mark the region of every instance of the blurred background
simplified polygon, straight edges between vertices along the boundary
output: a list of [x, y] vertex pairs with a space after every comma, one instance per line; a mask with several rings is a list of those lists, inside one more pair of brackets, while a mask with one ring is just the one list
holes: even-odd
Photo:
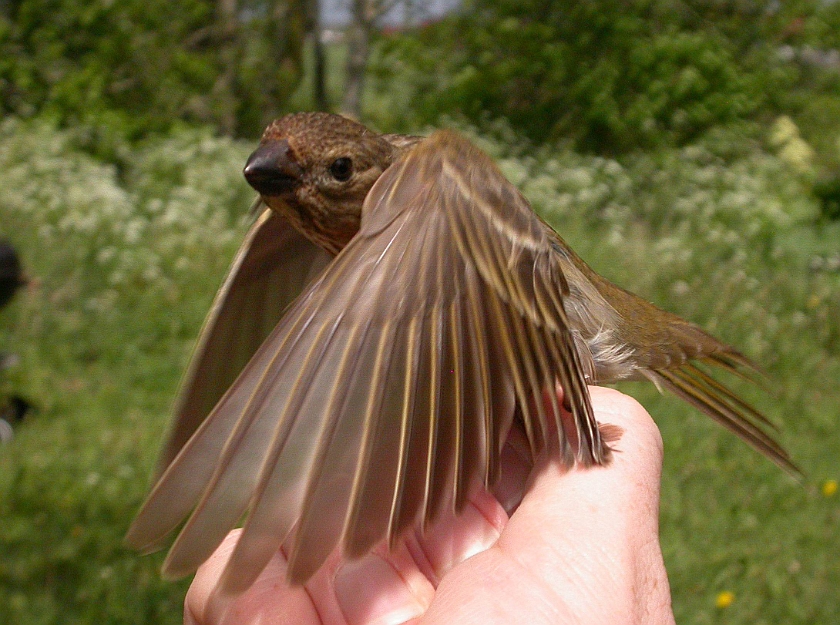
[[28, 280], [0, 313], [0, 406], [25, 398], [27, 419], [13, 420], [0, 451], [0, 623], [180, 623], [185, 584], [160, 581], [161, 553], [143, 558], [121, 546], [121, 538], [144, 496], [175, 391], [204, 315], [247, 226], [246, 212], [254, 196], [239, 172], [266, 124], [287, 111], [323, 109], [350, 113], [378, 130], [422, 132], [441, 125], [459, 128], [497, 159], [507, 175], [582, 256], [605, 276], [719, 335], [763, 365], [769, 392], [739, 384], [740, 390], [781, 427], [779, 437], [805, 472], [801, 485], [697, 412], [644, 386], [623, 385], [646, 405], [662, 428], [666, 452], [661, 513], [662, 539], [678, 623], [840, 623], [840, 493], [840, 389], [840, 2], [825, 0], [461, 0], [180, 0], [0, 0], [0, 236], [16, 248]]

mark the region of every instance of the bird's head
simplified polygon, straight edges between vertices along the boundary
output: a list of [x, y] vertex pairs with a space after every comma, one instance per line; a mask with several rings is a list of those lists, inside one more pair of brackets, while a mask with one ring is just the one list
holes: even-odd
[[306, 236], [332, 253], [341, 249], [358, 230], [364, 200], [373, 185], [404, 148], [413, 143], [416, 138], [406, 138], [390, 135], [379, 135], [353, 120], [327, 113], [296, 113], [276, 120], [265, 130], [260, 145], [248, 160], [243, 172], [249, 184], [258, 191], [268, 206], [286, 217]]

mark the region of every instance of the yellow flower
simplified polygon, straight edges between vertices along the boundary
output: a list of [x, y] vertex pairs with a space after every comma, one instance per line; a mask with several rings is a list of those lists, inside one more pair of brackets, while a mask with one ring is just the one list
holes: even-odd
[[826, 497], [830, 497], [834, 495], [838, 489], [838, 484], [837, 480], [829, 479], [824, 482], [822, 486], [822, 494]]
[[800, 173], [807, 173], [811, 170], [815, 154], [814, 150], [801, 136], [798, 128], [793, 120], [787, 116], [781, 116], [773, 124], [769, 138], [770, 143], [777, 149], [779, 158]]
[[721, 591], [717, 596], [715, 602], [716, 607], [721, 609], [729, 607], [734, 601], [735, 597], [734, 593], [730, 591]]

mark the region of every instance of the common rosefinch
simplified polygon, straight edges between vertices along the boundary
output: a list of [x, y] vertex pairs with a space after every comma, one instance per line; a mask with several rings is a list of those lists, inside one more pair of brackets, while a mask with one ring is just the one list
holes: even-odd
[[[291, 582], [307, 581], [338, 544], [347, 557], [358, 557], [385, 537], [392, 543], [410, 526], [429, 523], [445, 508], [461, 509], [471, 488], [495, 483], [501, 447], [515, 416], [525, 431], [534, 457], [546, 450], [565, 466], [605, 464], [610, 454], [592, 414], [586, 384], [645, 378], [687, 400], [787, 470], [796, 471], [785, 451], [761, 429], [767, 419], [698, 367], [697, 360], [738, 373], [753, 366], [744, 356], [697, 327], [616, 286], [592, 271], [535, 212], [484, 153], [455, 132], [442, 131], [425, 138], [375, 134], [358, 123], [333, 115], [306, 112], [274, 121], [244, 169], [245, 176], [269, 207], [250, 231], [214, 304], [183, 387], [175, 426], [160, 465], [165, 471], [129, 531], [128, 542], [141, 549], [154, 548], [192, 512], [163, 565], [169, 575], [187, 574], [206, 560], [245, 513], [249, 516], [219, 586], [224, 593], [246, 590], [286, 538]], [[555, 383], [562, 385], [566, 406], [557, 405]]]

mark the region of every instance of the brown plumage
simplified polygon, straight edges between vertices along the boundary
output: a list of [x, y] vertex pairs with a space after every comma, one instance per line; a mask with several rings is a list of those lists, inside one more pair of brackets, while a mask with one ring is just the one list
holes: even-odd
[[[753, 368], [745, 357], [695, 326], [648, 303], [597, 275], [540, 219], [489, 158], [455, 132], [442, 131], [425, 138], [375, 134], [359, 124], [334, 115], [312, 113], [287, 116], [270, 125], [244, 173], [269, 207], [250, 231], [212, 308], [177, 403], [175, 424], [160, 464], [163, 473], [129, 532], [128, 542], [139, 549], [153, 549], [189, 516], [163, 567], [168, 575], [188, 574], [204, 561], [247, 512], [244, 530], [220, 584], [222, 593], [247, 589], [286, 538], [290, 579], [300, 584], [313, 574], [337, 545], [349, 558], [362, 555], [383, 538], [393, 543], [409, 526], [429, 524], [446, 507], [460, 510], [472, 488], [496, 480], [499, 453], [515, 414], [519, 415], [534, 455], [548, 448], [565, 466], [605, 463], [610, 453], [595, 422], [585, 384], [646, 378], [691, 403], [789, 471], [796, 471], [786, 453], [764, 430], [768, 420], [697, 366], [703, 362], [737, 373]], [[567, 409], [537, 400], [558, 381], [564, 389]]]

